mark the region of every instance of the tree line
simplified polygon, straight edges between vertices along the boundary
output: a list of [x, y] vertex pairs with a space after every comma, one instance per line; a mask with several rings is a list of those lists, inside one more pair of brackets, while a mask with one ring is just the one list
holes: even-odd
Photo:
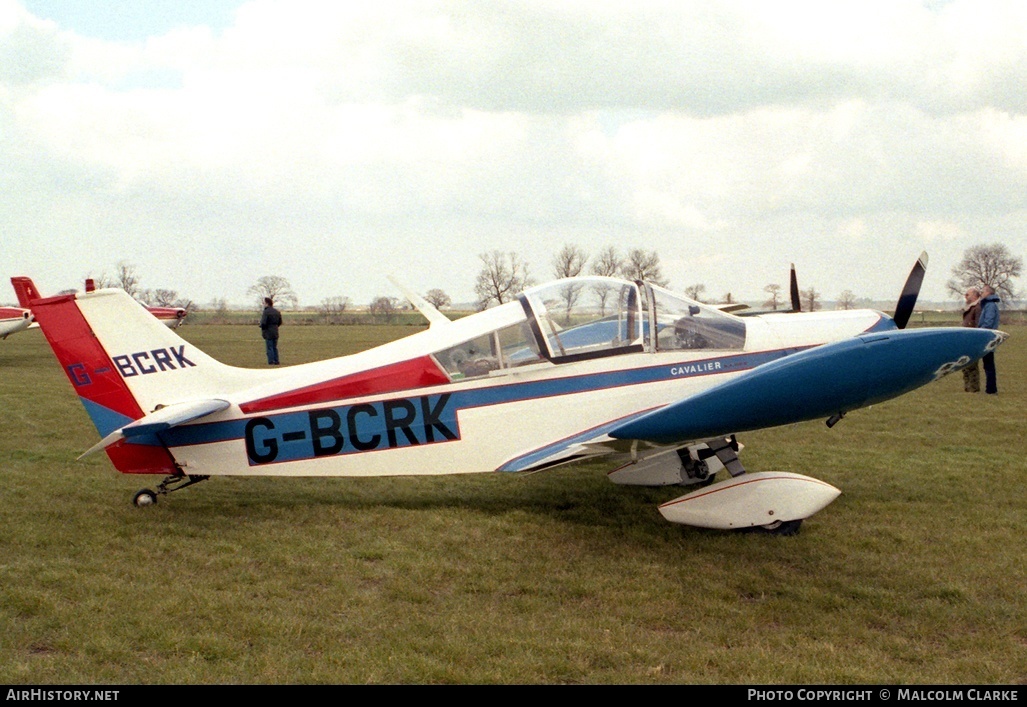
[[[548, 275], [555, 279], [590, 275], [647, 281], [662, 287], [668, 286], [657, 251], [635, 248], [622, 252], [610, 244], [592, 255], [576, 244], [567, 243], [552, 257]], [[1012, 254], [1003, 243], [975, 245], [965, 250], [961, 260], [952, 267], [946, 290], [958, 299], [969, 289], [990, 285], [1007, 306], [1018, 301], [1021, 295], [1014, 281], [1022, 275], [1023, 259]], [[481, 265], [474, 282], [477, 310], [508, 302], [536, 283], [529, 264], [515, 251], [491, 250], [478, 255]], [[92, 278], [97, 288], [119, 287], [147, 306], [184, 307], [189, 313], [200, 309], [192, 300], [169, 288], [143, 288], [134, 265], [122, 260], [112, 274], [102, 273]], [[298, 309], [299, 299], [287, 278], [277, 275], [260, 276], [246, 292], [260, 309], [268, 296], [282, 309]], [[345, 323], [352, 310], [349, 296], [337, 295], [322, 299], [315, 309], [326, 323]], [[375, 321], [391, 322], [402, 307], [397, 297], [375, 296], [366, 308]], [[763, 288], [766, 298], [762, 306], [770, 311], [792, 306], [780, 284], [772, 283]], [[708, 299], [705, 283], [693, 283], [680, 290], [689, 298], [702, 302], [734, 303], [730, 291], [717, 299]], [[814, 311], [822, 308], [822, 294], [811, 286], [799, 293], [803, 311]], [[438, 310], [451, 306], [453, 300], [442, 288], [432, 288], [422, 296]], [[837, 295], [836, 306], [841, 309], [851, 309], [864, 304], [849, 288]], [[226, 299], [220, 298], [212, 301], [210, 309], [216, 313], [229, 311]], [[596, 293], [604, 301], [604, 292]]]

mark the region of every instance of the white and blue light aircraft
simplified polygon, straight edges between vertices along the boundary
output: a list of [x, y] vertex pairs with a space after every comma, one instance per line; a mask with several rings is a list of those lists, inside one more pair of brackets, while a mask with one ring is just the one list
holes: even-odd
[[219, 475], [296, 476], [434, 475], [479, 472], [526, 473], [580, 460], [607, 457], [620, 463], [608, 478], [618, 484], [690, 486], [690, 492], [659, 507], [671, 522], [718, 529], [758, 529], [787, 535], [840, 494], [832, 485], [792, 472], [747, 472], [739, 460], [737, 433], [814, 419], [835, 423], [847, 412], [904, 394], [979, 359], [1007, 337], [1001, 332], [954, 327], [905, 329], [924, 274], [925, 254], [911, 272], [893, 318], [872, 310], [734, 315], [646, 282], [594, 277], [566, 279], [529, 289], [511, 302], [452, 322], [414, 294], [411, 298], [429, 320], [430, 328], [370, 350], [329, 360], [275, 369], [243, 369], [219, 363], [157, 321], [121, 290], [110, 289], [32, 300], [33, 313], [102, 438], [88, 453], [104, 450], [121, 473], [164, 475], [156, 491], [143, 488], [133, 499], [137, 505], [152, 505], [159, 496]]

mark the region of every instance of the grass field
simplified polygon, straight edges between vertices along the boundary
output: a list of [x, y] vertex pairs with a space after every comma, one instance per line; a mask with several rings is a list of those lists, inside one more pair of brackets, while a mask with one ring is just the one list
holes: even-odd
[[[681, 490], [619, 488], [605, 480], [606, 465], [568, 467], [534, 475], [372, 479], [214, 479], [139, 510], [129, 504], [133, 491], [156, 480], [118, 475], [102, 454], [75, 461], [98, 437], [38, 330], [0, 343], [0, 684], [313, 683], [872, 683], [1023, 684], [1027, 679], [1027, 577], [1024, 547], [1027, 513], [1024, 409], [1027, 402], [1027, 329], [1011, 326], [1012, 337], [998, 352], [1000, 396], [966, 395], [958, 374], [874, 408], [854, 412], [832, 430], [820, 421], [743, 435], [743, 460], [750, 470], [786, 469], [815, 476], [842, 488], [843, 495], [790, 538], [697, 530], [665, 523], [655, 507]], [[305, 326], [283, 330], [282, 357], [286, 364], [348, 353], [412, 332], [412, 327]], [[264, 351], [255, 326], [185, 326], [181, 333], [211, 354], [237, 365], [261, 365]]]

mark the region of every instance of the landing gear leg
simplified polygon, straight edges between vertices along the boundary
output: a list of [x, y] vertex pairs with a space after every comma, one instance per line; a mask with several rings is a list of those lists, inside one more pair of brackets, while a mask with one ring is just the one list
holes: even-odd
[[210, 476], [188, 475], [179, 473], [167, 476], [158, 486], [156, 490], [144, 489], [137, 492], [133, 498], [133, 504], [138, 507], [156, 505], [159, 496], [168, 494], [208, 479]]

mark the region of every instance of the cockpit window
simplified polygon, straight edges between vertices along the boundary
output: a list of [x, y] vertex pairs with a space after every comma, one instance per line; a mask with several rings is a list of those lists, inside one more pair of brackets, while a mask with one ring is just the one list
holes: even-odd
[[541, 361], [534, 339], [526, 322], [521, 323], [495, 330], [436, 353], [435, 358], [442, 365], [453, 380], [483, 376], [495, 371], [513, 368]]
[[745, 342], [745, 322], [739, 318], [687, 299], [653, 285], [657, 331], [657, 350], [707, 349], [742, 349]]
[[608, 355], [641, 349], [642, 321], [638, 288], [635, 284], [610, 278], [579, 278], [560, 281], [528, 291], [524, 296], [534, 317], [541, 345], [545, 347], [549, 358], [555, 361]]

